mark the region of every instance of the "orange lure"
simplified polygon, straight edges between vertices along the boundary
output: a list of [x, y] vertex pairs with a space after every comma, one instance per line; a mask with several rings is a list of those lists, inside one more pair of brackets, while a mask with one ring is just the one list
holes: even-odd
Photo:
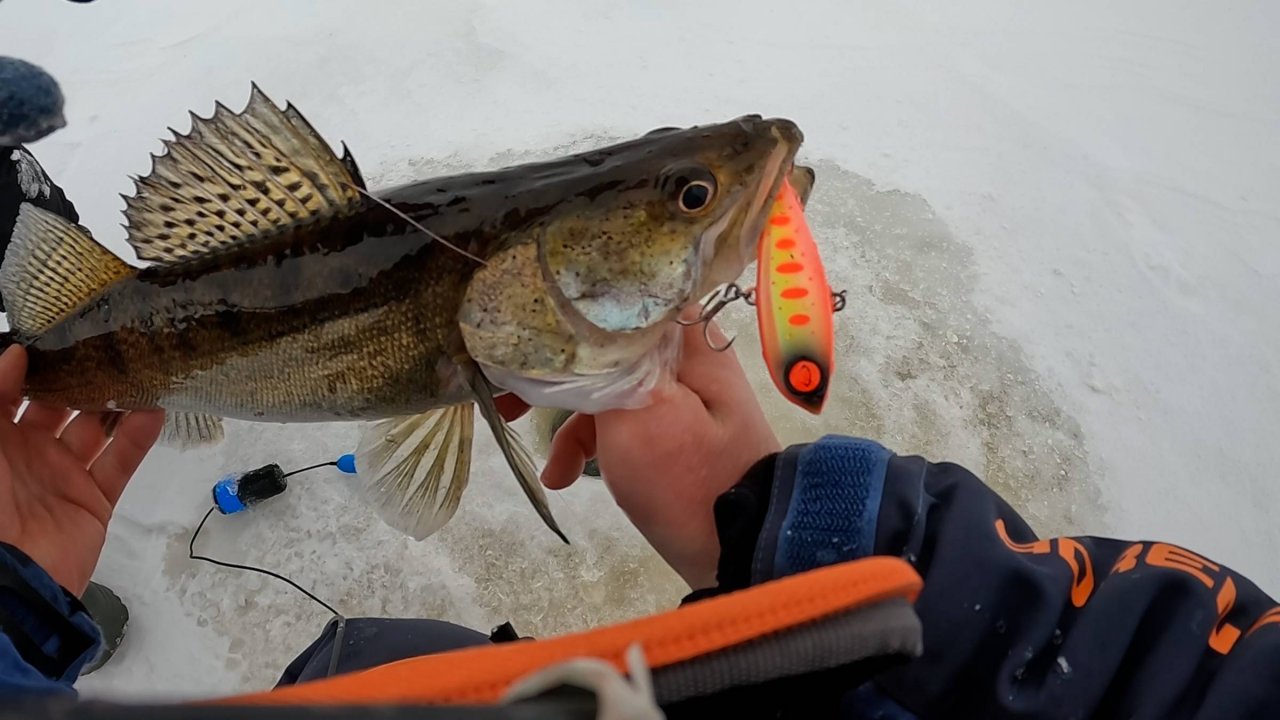
[[818, 250], [805, 220], [802, 203], [790, 182], [784, 181], [759, 242], [755, 298], [763, 356], [775, 385], [787, 399], [814, 414], [820, 414], [824, 404], [834, 363], [833, 330], [834, 301]]

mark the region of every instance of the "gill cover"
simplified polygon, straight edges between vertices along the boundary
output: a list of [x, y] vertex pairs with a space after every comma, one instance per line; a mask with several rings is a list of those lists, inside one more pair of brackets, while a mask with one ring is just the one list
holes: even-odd
[[834, 363], [833, 332], [833, 300], [818, 250], [805, 220], [801, 199], [789, 180], [785, 181], [775, 200], [758, 245], [756, 305], [763, 356], [774, 384], [787, 399], [814, 414], [820, 414], [824, 404]]
[[745, 116], [729, 122], [658, 133], [590, 152], [550, 167], [528, 166], [522, 170], [527, 212], [504, 215], [504, 239], [469, 280], [458, 318], [466, 351], [493, 384], [517, 394], [529, 404], [591, 413], [646, 405], [654, 387], [673, 378], [679, 347], [678, 311], [707, 284], [738, 277], [748, 265], [783, 168], [789, 167], [803, 136], [791, 121]]

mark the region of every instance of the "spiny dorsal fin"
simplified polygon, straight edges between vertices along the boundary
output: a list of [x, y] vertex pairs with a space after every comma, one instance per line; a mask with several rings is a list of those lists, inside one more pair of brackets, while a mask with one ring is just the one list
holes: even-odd
[[363, 178], [354, 157], [344, 142], [342, 146], [343, 150], [342, 163], [353, 178], [356, 185], [363, 189], [367, 189]]
[[37, 335], [78, 309], [115, 281], [133, 274], [132, 268], [93, 239], [85, 228], [29, 203], [23, 203], [20, 208], [11, 240], [0, 268], [0, 291], [5, 303], [10, 326], [17, 335], [28, 337]]
[[283, 112], [254, 85], [246, 110], [237, 115], [219, 103], [211, 119], [204, 119], [192, 114], [192, 131], [165, 141], [166, 154], [155, 156], [149, 176], [135, 181], [136, 195], [126, 199], [127, 240], [142, 260], [171, 264], [272, 236], [288, 228], [348, 214], [362, 206], [362, 197], [353, 186], [364, 187], [355, 163], [344, 147], [344, 157], [339, 159], [309, 123], [291, 104]]

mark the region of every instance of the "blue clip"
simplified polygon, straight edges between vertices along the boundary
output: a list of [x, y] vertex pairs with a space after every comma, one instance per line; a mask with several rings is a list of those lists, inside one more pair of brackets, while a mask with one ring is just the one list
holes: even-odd
[[338, 459], [335, 466], [342, 472], [348, 474], [357, 474], [355, 454], [345, 454]]

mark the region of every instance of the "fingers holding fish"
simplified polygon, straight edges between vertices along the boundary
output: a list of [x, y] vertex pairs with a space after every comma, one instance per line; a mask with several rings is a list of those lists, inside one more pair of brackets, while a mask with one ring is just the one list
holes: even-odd
[[63, 444], [87, 467], [95, 460], [106, 446], [110, 438], [107, 432], [107, 422], [120, 422], [114, 418], [123, 414], [114, 411], [102, 412], [82, 412], [65, 425], [59, 437]]
[[29, 402], [18, 421], [19, 425], [36, 432], [56, 434], [68, 420], [73, 412], [69, 409], [37, 402]]
[[127, 484], [159, 437], [164, 425], [165, 417], [162, 410], [128, 412], [120, 422], [113, 436], [89, 467], [89, 471], [104, 496], [112, 506], [118, 501]]
[[558, 429], [553, 438], [546, 465], [541, 474], [541, 483], [550, 490], [561, 490], [569, 487], [580, 478], [588, 461], [597, 455], [595, 418], [590, 415], [574, 414]]
[[[753, 397], [753, 391], [733, 349], [717, 350], [727, 344], [727, 338], [713, 320], [704, 329], [700, 324], [683, 328], [682, 356], [677, 372], [677, 381], [692, 392], [713, 415], [718, 415], [728, 408], [734, 407], [744, 395]], [[713, 348], [708, 341], [715, 344]]]

